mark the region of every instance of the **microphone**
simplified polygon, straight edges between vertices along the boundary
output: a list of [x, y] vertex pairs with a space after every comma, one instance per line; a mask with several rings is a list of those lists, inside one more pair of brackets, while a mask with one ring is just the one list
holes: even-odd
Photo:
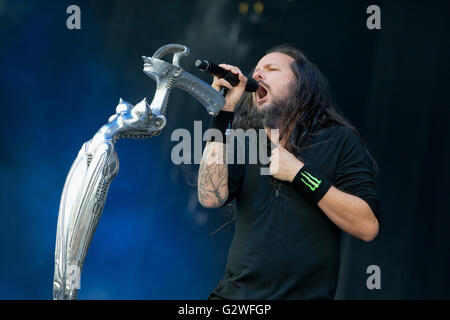
[[[206, 60], [197, 60], [194, 65], [200, 69], [200, 70], [205, 71], [212, 74], [224, 79], [230, 83], [234, 87], [238, 85], [240, 81], [238, 75], [235, 74], [217, 65]], [[251, 77], [247, 77], [247, 81], [245, 89], [246, 92], [255, 92], [258, 90], [259, 86], [258, 82]]]

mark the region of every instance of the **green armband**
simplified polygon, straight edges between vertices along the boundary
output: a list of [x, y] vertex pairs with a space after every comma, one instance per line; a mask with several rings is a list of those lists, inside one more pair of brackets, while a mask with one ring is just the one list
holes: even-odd
[[306, 197], [316, 204], [320, 201], [325, 194], [330, 188], [332, 184], [324, 177], [318, 172], [312, 168], [306, 165], [304, 165], [298, 172], [294, 179], [292, 183], [294, 184], [296, 188], [300, 190]]

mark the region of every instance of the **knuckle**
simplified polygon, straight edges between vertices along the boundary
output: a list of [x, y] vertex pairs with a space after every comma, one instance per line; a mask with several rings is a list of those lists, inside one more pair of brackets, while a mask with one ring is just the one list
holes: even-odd
[[229, 82], [221, 78], [220, 80], [219, 78], [217, 82], [219, 85], [228, 86], [230, 85]]

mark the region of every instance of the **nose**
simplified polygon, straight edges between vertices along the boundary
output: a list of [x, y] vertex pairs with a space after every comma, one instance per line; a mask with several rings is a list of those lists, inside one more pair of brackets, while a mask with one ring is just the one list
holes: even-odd
[[260, 70], [256, 71], [255, 71], [253, 75], [253, 78], [257, 81], [263, 80], [264, 79], [264, 75], [262, 71]]

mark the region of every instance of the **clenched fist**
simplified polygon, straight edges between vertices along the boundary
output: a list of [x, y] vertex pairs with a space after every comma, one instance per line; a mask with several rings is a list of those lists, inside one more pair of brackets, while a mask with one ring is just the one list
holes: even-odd
[[303, 167], [304, 163], [278, 143], [278, 137], [271, 136], [271, 129], [266, 127], [265, 129], [268, 137], [276, 146], [272, 151], [270, 159], [270, 175], [279, 180], [285, 181], [292, 182], [300, 169]]

